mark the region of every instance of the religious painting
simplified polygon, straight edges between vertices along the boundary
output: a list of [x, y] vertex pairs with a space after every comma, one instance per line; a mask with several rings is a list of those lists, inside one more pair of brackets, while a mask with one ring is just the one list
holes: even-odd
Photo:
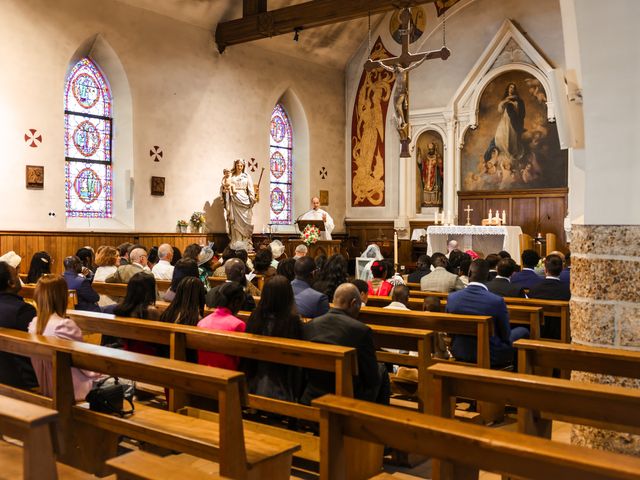
[[444, 14], [447, 10], [454, 6], [460, 0], [437, 0], [433, 3], [436, 9], [437, 15], [439, 17]]
[[[388, 107], [395, 80], [395, 74], [379, 67], [370, 71], [363, 71], [357, 92], [353, 113], [351, 138], [352, 170], [352, 207], [376, 207], [385, 205], [385, 125]], [[370, 58], [374, 60], [393, 56], [384, 46], [379, 37], [373, 46]]]
[[319, 191], [319, 195], [320, 205], [323, 206], [328, 206], [329, 204], [329, 191], [327, 190], [321, 190]]
[[151, 195], [156, 196], [164, 196], [165, 188], [165, 177], [151, 176]]
[[36, 166], [26, 165], [26, 189], [44, 189], [44, 166]]
[[[419, 39], [425, 31], [426, 23], [426, 15], [424, 9], [421, 7], [417, 6], [411, 8], [411, 23], [410, 21], [411, 32], [409, 37], [410, 43], [413, 43]], [[391, 36], [398, 44], [402, 44], [401, 35], [400, 10], [396, 10], [391, 17], [389, 24], [389, 28]]]
[[443, 181], [444, 175], [443, 150], [443, 140], [440, 134], [435, 131], [428, 130], [421, 133], [416, 142], [416, 155], [417, 177], [419, 179], [418, 200], [418, 205], [422, 207], [443, 207]]
[[461, 152], [461, 182], [463, 191], [496, 191], [567, 187], [568, 165], [568, 156], [566, 151], [561, 150], [556, 125], [547, 120], [547, 95], [540, 81], [527, 72], [515, 70], [500, 75], [487, 85], [480, 99], [477, 128], [466, 132], [463, 148]]

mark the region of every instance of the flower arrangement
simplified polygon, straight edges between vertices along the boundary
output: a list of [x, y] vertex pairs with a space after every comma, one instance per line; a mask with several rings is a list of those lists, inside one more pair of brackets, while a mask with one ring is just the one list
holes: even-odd
[[315, 226], [311, 225], [307, 225], [304, 229], [300, 237], [307, 246], [316, 243], [320, 238], [320, 230]]
[[205, 222], [206, 220], [204, 214], [205, 213], [200, 211], [197, 211], [193, 212], [190, 218], [190, 222], [193, 227], [198, 228], [202, 226]]
[[185, 220], [181, 219], [177, 221], [176, 226], [177, 232], [182, 233], [186, 233], [188, 224]]

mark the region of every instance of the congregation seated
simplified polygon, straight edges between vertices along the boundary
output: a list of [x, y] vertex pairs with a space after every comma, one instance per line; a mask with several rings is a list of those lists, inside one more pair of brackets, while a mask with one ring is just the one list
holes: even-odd
[[104, 246], [97, 249], [96, 262], [97, 268], [94, 274], [93, 282], [105, 282], [108, 277], [114, 274], [117, 270], [121, 260], [117, 249], [109, 246]]
[[324, 294], [329, 298], [333, 298], [336, 289], [339, 285], [348, 281], [347, 266], [347, 262], [343, 255], [339, 254], [334, 254], [329, 257], [324, 267], [316, 275], [312, 288]]
[[489, 265], [489, 274], [488, 278], [491, 282], [498, 274], [497, 270], [497, 266], [499, 262], [502, 258], [497, 254], [492, 253], [492, 254], [487, 255], [485, 259], [486, 259]]
[[[361, 304], [360, 295], [355, 285], [346, 283], [339, 286], [335, 293], [333, 300], [333, 306], [327, 313], [312, 320], [303, 326], [303, 335], [305, 340], [322, 343], [356, 348], [357, 354], [358, 374], [353, 381], [354, 398], [385, 404], [389, 404], [390, 390], [389, 378], [385, 366], [377, 362], [374, 342], [371, 328], [357, 319], [360, 312]], [[302, 404], [309, 404], [314, 399], [328, 393], [334, 393], [335, 383], [333, 375], [328, 372], [308, 371], [308, 380], [302, 398]]]
[[297, 245], [294, 252], [294, 257], [292, 258], [297, 259], [306, 256], [308, 253], [308, 248], [307, 246], [303, 244], [298, 244], [300, 245]]
[[161, 298], [165, 301], [171, 302], [174, 298], [179, 284], [184, 277], [198, 277], [199, 275], [197, 264], [195, 260], [190, 258], [182, 258], [175, 264], [170, 287]]
[[[242, 286], [245, 292], [245, 298], [240, 310], [251, 311], [255, 309], [255, 301], [252, 296], [258, 296], [261, 294], [254, 285], [247, 281], [246, 274], [246, 267], [244, 262], [238, 258], [232, 258], [224, 263], [226, 282], [235, 282]], [[212, 308], [215, 291], [222, 285], [219, 285], [209, 290], [206, 294], [206, 305]]]
[[287, 258], [279, 262], [276, 272], [279, 275], [285, 276], [291, 283], [295, 278], [295, 265], [297, 258], [293, 257], [294, 258]]
[[124, 242], [117, 247], [118, 253], [120, 257], [119, 264], [119, 266], [126, 265], [129, 263], [129, 256], [130, 250], [133, 245], [132, 243], [128, 242]]
[[536, 273], [535, 269], [540, 260], [540, 257], [536, 251], [528, 249], [522, 252], [522, 268], [520, 272], [515, 272], [511, 278], [511, 283], [519, 286], [525, 289], [530, 289], [542, 281], [542, 277]]
[[313, 259], [309, 257], [302, 257], [296, 261], [294, 266], [295, 278], [291, 283], [294, 295], [296, 308], [300, 315], [311, 318], [317, 317], [326, 313], [329, 309], [329, 301], [327, 295], [310, 287], [313, 282], [313, 274], [316, 269], [316, 265]]
[[387, 266], [383, 260], [376, 260], [371, 265], [370, 270], [373, 278], [367, 281], [369, 287], [368, 294], [378, 296], [388, 296], [394, 286], [387, 280], [388, 274]]
[[[104, 309], [105, 313], [112, 313], [117, 316], [153, 320], [160, 320], [161, 311], [155, 307], [156, 293], [156, 285], [155, 278], [152, 274], [145, 272], [139, 272], [132, 277], [127, 285], [126, 296], [117, 304]], [[125, 339], [123, 345], [126, 350], [144, 354], [157, 355], [158, 351], [156, 345], [147, 342]], [[114, 344], [118, 340], [111, 337], [103, 338], [102, 344], [107, 345]]]
[[276, 239], [269, 243], [269, 249], [272, 253], [272, 257], [271, 266], [277, 268], [279, 261], [283, 260], [287, 257], [284, 254], [285, 250], [285, 246], [281, 241]]
[[524, 288], [518, 285], [513, 285], [510, 280], [515, 271], [516, 267], [515, 261], [510, 258], [504, 258], [499, 261], [497, 265], [497, 275], [486, 284], [490, 292], [494, 293], [502, 297], [524, 297]]
[[[34, 296], [37, 306], [37, 316], [30, 322], [28, 329], [29, 333], [77, 341], [82, 341], [82, 332], [73, 320], [66, 318], [68, 291], [67, 283], [61, 275], [48, 275], [41, 278], [36, 285]], [[31, 360], [42, 394], [50, 397], [54, 394], [53, 389], [52, 366], [51, 360], [45, 360], [40, 357], [32, 357]], [[72, 373], [73, 386], [76, 400], [83, 400], [92, 388], [94, 380], [98, 379], [100, 375], [89, 371], [73, 368]]]
[[465, 287], [459, 276], [451, 272], [447, 271], [448, 261], [446, 257], [441, 253], [434, 253], [431, 258], [432, 264], [434, 268], [432, 272], [422, 278], [420, 284], [422, 291], [429, 291], [447, 293], [456, 290], [461, 290]]
[[258, 275], [263, 275], [265, 284], [274, 276], [276, 275], [277, 271], [272, 264], [273, 259], [273, 255], [270, 248], [269, 247], [259, 250], [256, 254], [254, 260], [254, 273]]
[[471, 264], [473, 260], [469, 254], [464, 253], [465, 256], [461, 259], [458, 274], [461, 281], [466, 288], [469, 282], [469, 269]]
[[80, 273], [85, 268], [77, 256], [69, 256], [64, 259], [64, 272], [63, 277], [66, 282], [68, 289], [76, 291], [77, 299], [77, 305], [74, 307], [78, 310], [100, 312], [102, 308], [97, 304], [100, 299], [100, 295], [93, 289], [91, 280]]
[[393, 287], [391, 294], [391, 301], [387, 306], [382, 307], [388, 309], [405, 310], [409, 310], [408, 305], [409, 298], [410, 292], [409, 287], [405, 285], [397, 285]]
[[[271, 281], [265, 284], [260, 301], [247, 322], [246, 331], [253, 334], [298, 340], [303, 338], [302, 330], [303, 326], [300, 317], [296, 311], [293, 290], [288, 280], [284, 276], [276, 275]], [[250, 393], [290, 402], [299, 402], [302, 392], [302, 377], [303, 373], [300, 368], [278, 364], [246, 360], [242, 362], [242, 370], [246, 373], [248, 388]]]
[[95, 255], [94, 254], [93, 248], [86, 246], [77, 250], [75, 256], [79, 258], [82, 265], [82, 269], [81, 273], [88, 278], [92, 278], [97, 268], [94, 259]]
[[215, 257], [215, 253], [212, 247], [208, 246], [202, 248], [197, 258], [198, 268], [198, 275], [206, 290], [209, 291], [210, 287], [208, 279], [213, 273], [213, 264], [218, 261]]
[[[486, 315], [491, 316], [493, 320], [494, 330], [489, 342], [490, 358], [490, 363], [493, 368], [514, 364], [516, 352], [512, 345], [513, 342], [521, 338], [528, 338], [529, 332], [525, 327], [519, 327], [511, 328], [509, 324], [509, 315], [503, 298], [490, 292], [485, 284], [487, 280], [489, 270], [488, 261], [481, 259], [477, 259], [472, 262], [469, 273], [470, 279], [469, 285], [463, 290], [451, 293], [448, 297], [446, 308], [447, 313], [474, 315]], [[464, 335], [454, 335], [451, 348], [454, 356], [458, 361], [476, 362], [477, 350], [477, 343], [475, 338]]]
[[141, 271], [148, 271], [147, 262], [148, 255], [146, 249], [138, 247], [131, 250], [129, 254], [129, 260], [127, 264], [122, 264], [117, 268], [116, 272], [105, 279], [105, 283], [126, 283], [137, 273]]
[[40, 251], [35, 253], [32, 257], [27, 278], [26, 283], [31, 284], [35, 284], [41, 276], [51, 273], [51, 266], [52, 260], [50, 256], [46, 251]]
[[430, 273], [431, 269], [431, 260], [429, 256], [425, 254], [419, 256], [416, 265], [416, 270], [408, 275], [408, 283], [420, 283], [421, 279], [426, 275]]
[[369, 293], [368, 295], [369, 288], [368, 283], [365, 281], [360, 279], [356, 279], [351, 282], [351, 283], [356, 286], [360, 294], [361, 301], [363, 306], [367, 304]]
[[165, 243], [160, 245], [158, 248], [158, 262], [153, 266], [152, 271], [155, 278], [161, 280], [171, 280], [173, 275], [174, 267], [171, 263], [173, 256], [173, 249], [170, 245]]
[[[36, 315], [36, 309], [31, 305], [26, 303], [18, 294], [20, 283], [15, 269], [6, 262], [0, 262], [0, 327], [14, 329], [26, 332], [30, 323]], [[0, 383], [14, 387], [28, 389], [37, 387], [38, 383], [30, 360], [24, 357], [0, 351]]]
[[570, 285], [560, 280], [560, 275], [563, 269], [563, 263], [561, 257], [557, 255], [551, 254], [546, 257], [544, 262], [545, 274], [545, 278], [540, 282], [530, 289], [528, 296], [534, 298], [550, 300], [562, 300], [567, 301], [571, 299]]

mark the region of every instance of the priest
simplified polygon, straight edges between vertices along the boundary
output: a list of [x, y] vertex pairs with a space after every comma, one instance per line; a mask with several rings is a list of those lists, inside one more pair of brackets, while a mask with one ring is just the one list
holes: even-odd
[[320, 208], [320, 201], [318, 197], [312, 197], [312, 208], [301, 216], [299, 219], [302, 220], [320, 220], [324, 222], [325, 231], [321, 232], [321, 240], [332, 240], [331, 233], [335, 226], [332, 218], [329, 213], [324, 210]]

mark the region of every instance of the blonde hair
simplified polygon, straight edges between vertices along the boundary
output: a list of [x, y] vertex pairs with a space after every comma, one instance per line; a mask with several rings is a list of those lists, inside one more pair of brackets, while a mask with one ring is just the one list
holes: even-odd
[[95, 261], [97, 266], [115, 266], [119, 255], [118, 251], [116, 248], [109, 246], [104, 246], [99, 248], [96, 257]]
[[49, 320], [52, 315], [55, 314], [63, 318], [66, 314], [68, 295], [68, 288], [65, 279], [60, 275], [44, 275], [39, 279], [34, 292], [34, 299], [37, 305], [37, 310], [36, 333], [42, 335]]

